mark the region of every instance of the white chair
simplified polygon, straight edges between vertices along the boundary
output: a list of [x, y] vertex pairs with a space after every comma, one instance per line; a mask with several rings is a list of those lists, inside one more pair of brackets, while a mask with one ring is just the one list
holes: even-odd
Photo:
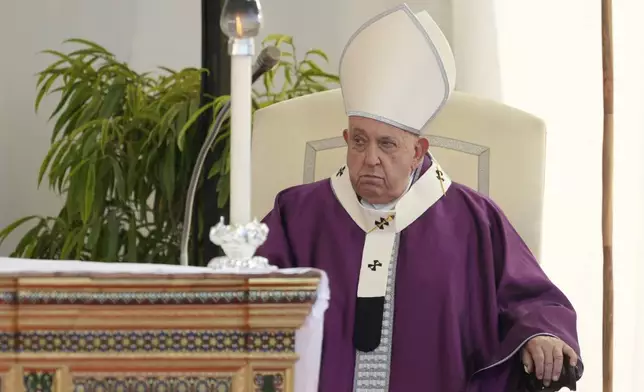
[[[452, 179], [491, 197], [503, 210], [538, 259], [540, 248], [545, 164], [545, 126], [542, 120], [524, 112], [499, 103], [455, 91], [445, 107], [423, 133], [430, 140], [430, 150]], [[347, 125], [340, 89], [336, 89], [294, 99], [273, 105], [256, 112], [254, 120], [252, 179], [252, 207], [254, 216], [263, 217], [272, 208], [276, 194], [284, 188], [329, 177], [345, 160], [346, 146], [341, 134]]]

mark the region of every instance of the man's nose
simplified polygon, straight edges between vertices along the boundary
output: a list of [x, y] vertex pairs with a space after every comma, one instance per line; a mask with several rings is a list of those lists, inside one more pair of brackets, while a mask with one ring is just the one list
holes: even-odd
[[370, 145], [366, 150], [365, 163], [370, 166], [374, 166], [379, 165], [380, 161], [378, 153], [378, 148], [377, 150], [376, 146]]

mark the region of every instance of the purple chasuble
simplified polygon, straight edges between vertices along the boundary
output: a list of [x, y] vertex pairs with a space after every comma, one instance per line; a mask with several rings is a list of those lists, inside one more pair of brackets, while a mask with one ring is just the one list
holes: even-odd
[[[342, 168], [330, 179], [286, 189], [277, 195], [274, 208], [264, 220], [270, 229], [268, 241], [256, 252], [281, 268], [310, 267], [321, 269], [328, 273], [331, 297], [326, 313], [319, 392], [379, 391], [402, 392], [418, 391], [439, 392], [525, 392], [525, 375], [519, 351], [530, 338], [540, 335], [552, 335], [561, 339], [579, 353], [575, 311], [566, 297], [546, 276], [527, 247], [496, 204], [478, 192], [445, 178], [437, 163], [427, 158], [423, 164], [420, 177], [398, 203], [395, 211], [376, 211], [361, 207], [350, 187], [347, 171]], [[362, 339], [373, 340], [373, 329], [356, 319], [356, 313], [365, 312], [364, 301], [384, 296], [385, 282], [387, 303], [381, 309], [382, 334], [377, 335], [381, 345], [373, 352], [357, 351]], [[368, 275], [374, 268], [375, 257], [388, 273], [372, 279]], [[376, 225], [384, 220], [368, 221], [380, 213], [391, 225]], [[373, 230], [384, 236], [371, 239]], [[584, 368], [579, 360], [580, 375]]]

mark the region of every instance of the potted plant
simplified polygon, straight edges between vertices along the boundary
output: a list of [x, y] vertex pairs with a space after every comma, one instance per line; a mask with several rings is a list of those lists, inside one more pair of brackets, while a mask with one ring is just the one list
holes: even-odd
[[[30, 216], [19, 219], [0, 231], [0, 244], [19, 227], [27, 224], [31, 225], [10, 256], [39, 259], [67, 259], [115, 262], [150, 262], [174, 264], [179, 262], [179, 247], [185, 193], [199, 147], [194, 142], [197, 120], [207, 111], [212, 111], [213, 119], [229, 97], [218, 97], [204, 105], [200, 105], [201, 78], [204, 69], [188, 68], [176, 71], [161, 67], [160, 73], [137, 73], [107, 50], [94, 42], [79, 39], [65, 41], [81, 46], [67, 54], [49, 49], [44, 52], [56, 56], [56, 61], [39, 73], [36, 112], [43, 98], [56, 92], [60, 98], [49, 119], [54, 120], [50, 148], [42, 163], [38, 177], [38, 185], [46, 181], [51, 189], [64, 197], [65, 202], [57, 216]], [[284, 100], [324, 90], [339, 80], [337, 76], [324, 71], [317, 61], [327, 61], [326, 55], [318, 49], [309, 50], [303, 59], [298, 60], [292, 37], [273, 34], [264, 40], [263, 45], [274, 45], [282, 50], [282, 59], [276, 68], [263, 77], [263, 89], [254, 92], [254, 108], [258, 109]], [[223, 143], [223, 152], [210, 169], [209, 176], [218, 175], [218, 205], [226, 205], [229, 192], [229, 127], [225, 123], [216, 144]], [[276, 75], [283, 75], [284, 81], [280, 86], [275, 82]]]

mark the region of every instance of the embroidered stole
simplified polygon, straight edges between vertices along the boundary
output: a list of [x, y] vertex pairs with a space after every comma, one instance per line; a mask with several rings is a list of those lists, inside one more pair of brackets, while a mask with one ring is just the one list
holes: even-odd
[[400, 199], [392, 210], [375, 210], [364, 207], [359, 201], [351, 185], [346, 165], [342, 166], [330, 180], [336, 197], [354, 221], [365, 233], [365, 241], [363, 249], [354, 320], [354, 345], [357, 351], [353, 391], [358, 392], [388, 392], [392, 336], [393, 330], [396, 265], [400, 232], [417, 219], [443, 196], [451, 185], [451, 181], [434, 158], [430, 157], [432, 164]]

